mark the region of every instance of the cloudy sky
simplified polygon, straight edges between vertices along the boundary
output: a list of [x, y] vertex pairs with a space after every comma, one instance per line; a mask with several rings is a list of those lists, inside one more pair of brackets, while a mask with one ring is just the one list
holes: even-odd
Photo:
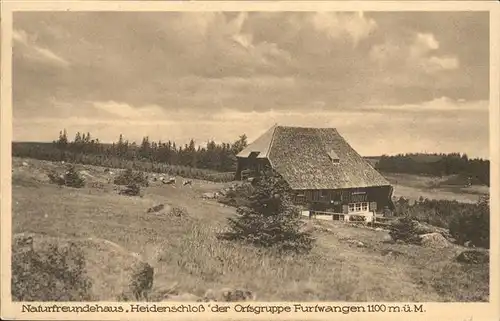
[[244, 132], [252, 140], [273, 124], [325, 127], [335, 127], [363, 156], [407, 152], [465, 152], [472, 156], [488, 157], [489, 38], [489, 14], [477, 12], [423, 12], [419, 13], [389, 12], [340, 13], [330, 12], [204, 12], [179, 13], [175, 12], [92, 12], [88, 13], [66, 12], [14, 13], [13, 50], [13, 91], [14, 141], [51, 141], [64, 126], [72, 137], [76, 131], [89, 131], [102, 141], [115, 141], [121, 132], [130, 140], [140, 140], [145, 134], [154, 140], [173, 140], [183, 143], [192, 138], [201, 143], [208, 140], [231, 141]]

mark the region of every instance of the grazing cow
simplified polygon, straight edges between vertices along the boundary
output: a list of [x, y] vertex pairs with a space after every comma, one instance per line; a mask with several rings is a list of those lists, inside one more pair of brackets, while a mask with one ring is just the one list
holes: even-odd
[[218, 192], [215, 192], [211, 193], [203, 193], [202, 196], [203, 199], [217, 199], [219, 195], [219, 193]]
[[192, 186], [192, 180], [184, 180], [183, 182], [183, 186], [189, 185]]
[[175, 185], [176, 183], [176, 178], [174, 177], [172, 178], [170, 178], [166, 180], [163, 177], [162, 180], [163, 184]]

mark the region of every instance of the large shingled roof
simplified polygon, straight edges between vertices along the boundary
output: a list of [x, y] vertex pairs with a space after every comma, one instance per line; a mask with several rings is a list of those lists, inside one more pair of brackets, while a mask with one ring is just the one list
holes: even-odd
[[257, 153], [257, 157], [269, 159], [272, 166], [290, 185], [292, 189], [308, 190], [313, 189], [328, 189], [357, 188], [375, 186], [387, 186], [391, 184], [356, 152], [334, 128], [314, 128], [279, 126], [275, 125], [236, 156], [240, 158], [246, 158], [252, 153]]

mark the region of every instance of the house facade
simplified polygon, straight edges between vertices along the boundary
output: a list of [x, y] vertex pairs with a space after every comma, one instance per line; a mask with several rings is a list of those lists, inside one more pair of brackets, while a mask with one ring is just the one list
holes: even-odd
[[393, 188], [388, 181], [369, 164], [364, 158], [360, 156], [334, 128], [316, 128], [281, 126], [275, 125], [237, 155], [237, 164], [236, 179], [244, 180], [253, 176], [266, 166], [270, 166], [280, 174], [289, 184], [293, 192], [293, 199], [294, 203], [303, 207], [304, 211], [318, 214], [331, 215], [334, 220], [359, 220], [372, 221], [376, 213], [384, 213], [387, 209], [393, 210], [392, 198]]

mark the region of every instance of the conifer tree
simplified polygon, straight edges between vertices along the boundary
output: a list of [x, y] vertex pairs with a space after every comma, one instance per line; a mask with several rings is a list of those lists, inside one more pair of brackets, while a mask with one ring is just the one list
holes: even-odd
[[300, 230], [302, 225], [298, 208], [293, 205], [289, 194], [290, 190], [288, 184], [275, 172], [271, 169], [267, 169], [260, 177], [256, 178], [253, 191], [250, 195], [248, 201], [245, 206], [238, 207], [237, 212], [238, 216], [234, 218], [228, 218], [229, 231], [219, 235], [222, 239], [243, 241], [261, 247], [273, 248], [281, 252], [307, 252], [313, 248], [314, 240], [310, 232]]
[[66, 149], [68, 144], [68, 141], [66, 129], [63, 130], [65, 131], [60, 131], [59, 136], [59, 138], [56, 144], [60, 149]]

